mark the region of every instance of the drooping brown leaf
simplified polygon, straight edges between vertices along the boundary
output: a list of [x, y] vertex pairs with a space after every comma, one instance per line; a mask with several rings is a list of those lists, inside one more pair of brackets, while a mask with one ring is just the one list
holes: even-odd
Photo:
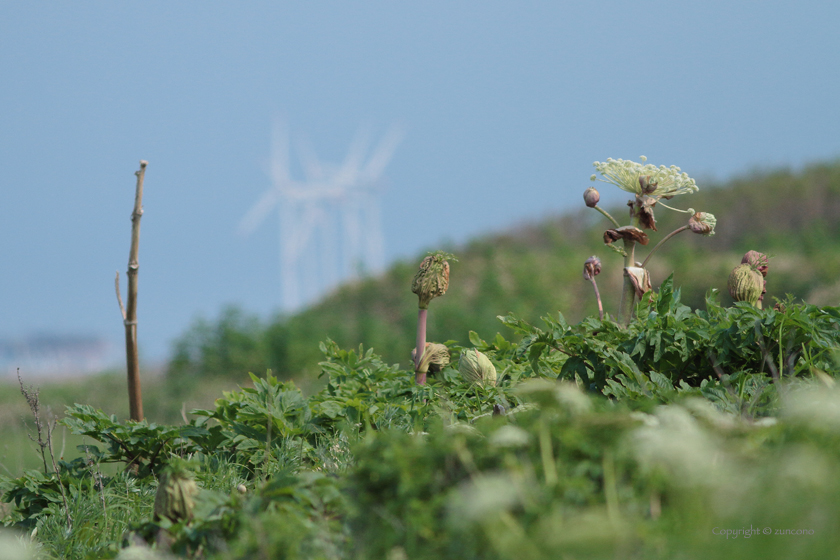
[[655, 219], [653, 210], [656, 204], [657, 199], [653, 197], [645, 195], [636, 195], [636, 203], [632, 209], [636, 217], [638, 217], [643, 229], [652, 229], [653, 231], [657, 231]]
[[623, 226], [623, 227], [607, 230], [604, 234], [604, 243], [610, 244], [621, 239], [626, 239], [640, 243], [642, 245], [647, 245], [649, 241], [648, 236], [639, 228], [632, 226]]

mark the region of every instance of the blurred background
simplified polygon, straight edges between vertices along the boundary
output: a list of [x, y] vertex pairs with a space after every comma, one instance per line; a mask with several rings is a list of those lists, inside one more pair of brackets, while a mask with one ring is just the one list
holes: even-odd
[[[243, 383], [249, 370], [310, 379], [317, 373], [318, 341], [330, 337], [345, 345], [366, 342], [391, 360], [408, 360], [416, 302], [407, 282], [425, 251], [442, 248], [458, 253], [450, 293], [430, 316], [430, 337], [466, 343], [469, 329], [489, 338], [501, 327], [494, 317], [512, 311], [532, 319], [559, 310], [575, 321], [596, 309], [580, 274], [583, 260], [596, 251], [604, 262], [603, 291], [611, 312], [611, 285], [620, 283], [620, 264], [599, 242], [604, 223], [580, 210], [594, 161], [614, 157], [679, 166], [697, 180], [701, 192], [673, 204], [715, 212], [720, 222], [714, 239], [677, 239], [651, 265], [656, 287], [672, 270], [689, 303], [700, 307], [708, 288], [725, 289], [726, 276], [747, 248], [774, 254], [767, 288], [774, 297], [793, 296], [823, 305], [840, 303], [837, 239], [840, 75], [836, 74], [838, 3], [726, 2], [481, 3], [324, 2], [315, 4], [168, 2], [43, 5], [0, 3], [0, 264], [0, 367], [10, 381], [18, 367], [26, 379], [70, 377], [123, 368], [123, 329], [114, 292], [114, 272], [126, 270], [138, 160], [148, 160], [139, 257], [139, 344], [146, 375], [192, 380], [216, 376]], [[621, 210], [627, 194], [603, 184], [601, 204]], [[685, 220], [660, 209], [662, 236]]]

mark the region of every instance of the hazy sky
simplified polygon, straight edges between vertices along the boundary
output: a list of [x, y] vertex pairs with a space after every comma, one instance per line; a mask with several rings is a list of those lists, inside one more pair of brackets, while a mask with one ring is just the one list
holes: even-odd
[[139, 339], [144, 358], [164, 359], [172, 342], [197, 316], [214, 317], [226, 302], [268, 317], [280, 304], [277, 221], [275, 214], [248, 238], [236, 234], [241, 218], [271, 184], [268, 174], [272, 118], [285, 118], [292, 135], [306, 139], [324, 160], [340, 161], [359, 126], [368, 125], [376, 136], [397, 123], [406, 134], [386, 172], [389, 188], [382, 201], [388, 261], [541, 216], [579, 206], [595, 159], [648, 157], [651, 164], [677, 164], [697, 179], [724, 179], [757, 167], [797, 166], [840, 156], [840, 2], [680, 1], [593, 2], [102, 2], [0, 2], [0, 337], [22, 337], [34, 332], [83, 333], [107, 337], [119, 346], [123, 333], [113, 289], [114, 271], [126, 269], [135, 171], [141, 158], [148, 160], [140, 252]]

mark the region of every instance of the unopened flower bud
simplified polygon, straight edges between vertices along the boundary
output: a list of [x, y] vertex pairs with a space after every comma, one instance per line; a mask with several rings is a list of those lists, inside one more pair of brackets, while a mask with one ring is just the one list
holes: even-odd
[[495, 386], [497, 377], [496, 371], [495, 367], [486, 355], [474, 349], [467, 349], [462, 352], [459, 361], [459, 371], [468, 382], [484, 385]]
[[689, 219], [689, 223], [688, 225], [690, 230], [695, 233], [709, 236], [714, 235], [715, 231], [714, 230], [716, 223], [716, 219], [713, 214], [704, 212], [697, 212]]
[[412, 283], [412, 292], [418, 295], [420, 309], [427, 309], [430, 301], [434, 298], [445, 294], [448, 288], [449, 282], [449, 264], [446, 259], [446, 253], [438, 252], [428, 256], [422, 261], [418, 271], [415, 276]]
[[600, 259], [596, 256], [592, 256], [585, 261], [583, 276], [585, 280], [590, 280], [596, 276], [601, 273], [601, 263]]
[[760, 273], [750, 264], [744, 263], [735, 267], [730, 275], [728, 282], [728, 288], [731, 296], [737, 302], [744, 301], [756, 306], [762, 295], [764, 284], [764, 280]]
[[600, 199], [599, 192], [594, 187], [590, 187], [585, 190], [583, 195], [586, 207], [592, 208], [596, 207]]
[[190, 472], [180, 466], [170, 465], [165, 468], [160, 477], [154, 504], [154, 515], [156, 519], [165, 517], [174, 522], [191, 519], [195, 505], [194, 498], [199, 490]]
[[[436, 373], [442, 370], [450, 361], [450, 354], [448, 349], [444, 344], [432, 343], [426, 342], [425, 349], [423, 355], [415, 370], [416, 373], [428, 373], [426, 372]], [[411, 353], [412, 362], [416, 362], [416, 349], [413, 349]]]
[[769, 260], [766, 255], [750, 249], [743, 257], [741, 263], [744, 264], [748, 264], [752, 266], [765, 277], [766, 277], [769, 267]]

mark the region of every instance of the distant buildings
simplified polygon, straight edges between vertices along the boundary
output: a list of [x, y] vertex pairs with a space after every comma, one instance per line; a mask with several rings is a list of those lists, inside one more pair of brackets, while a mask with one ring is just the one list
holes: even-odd
[[107, 340], [94, 336], [50, 334], [37, 334], [19, 338], [0, 338], [0, 378], [6, 380], [15, 379], [18, 367], [24, 379], [34, 376], [45, 377], [71, 377], [98, 372], [114, 365], [119, 355], [118, 350]]

